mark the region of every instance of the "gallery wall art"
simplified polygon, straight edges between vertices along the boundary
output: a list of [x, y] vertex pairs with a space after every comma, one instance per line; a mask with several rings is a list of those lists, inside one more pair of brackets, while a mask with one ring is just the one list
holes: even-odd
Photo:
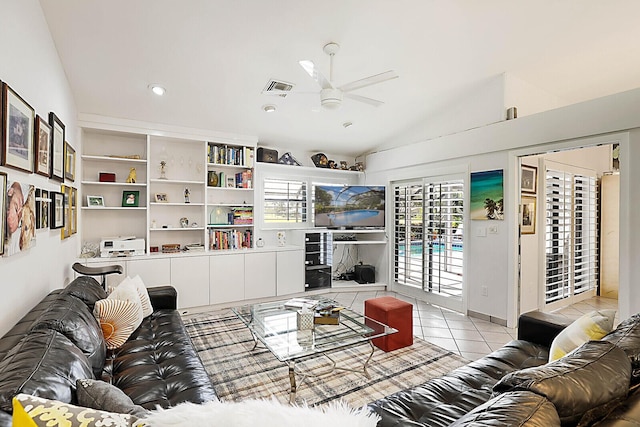
[[35, 243], [36, 217], [36, 203], [35, 186], [14, 181], [7, 183], [6, 200], [6, 221], [5, 225], [6, 237], [4, 248], [5, 255], [12, 255], [31, 248]]
[[504, 171], [500, 169], [498, 170], [484, 171], [471, 173], [471, 189], [470, 194], [471, 216], [471, 220], [504, 220]]

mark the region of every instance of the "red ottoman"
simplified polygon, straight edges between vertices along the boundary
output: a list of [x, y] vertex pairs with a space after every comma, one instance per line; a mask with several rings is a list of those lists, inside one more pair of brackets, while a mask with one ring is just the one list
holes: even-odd
[[387, 296], [366, 300], [364, 302], [365, 312], [365, 316], [387, 325], [398, 330], [398, 332], [384, 337], [373, 339], [372, 342], [375, 346], [387, 352], [413, 345], [413, 313], [412, 304], [392, 297]]

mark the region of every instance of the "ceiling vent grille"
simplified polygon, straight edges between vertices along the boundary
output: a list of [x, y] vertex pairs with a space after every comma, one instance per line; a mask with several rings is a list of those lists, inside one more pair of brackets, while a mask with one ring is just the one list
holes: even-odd
[[[290, 91], [294, 86], [293, 84], [281, 81], [273, 80], [273, 79], [268, 82], [263, 91], [264, 92], [282, 91], [286, 92]], [[280, 94], [277, 96], [285, 97], [288, 95], [286, 94]]]

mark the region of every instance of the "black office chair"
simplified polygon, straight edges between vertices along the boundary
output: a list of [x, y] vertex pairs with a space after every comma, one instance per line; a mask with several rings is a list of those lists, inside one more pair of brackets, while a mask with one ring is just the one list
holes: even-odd
[[123, 274], [123, 269], [121, 265], [109, 265], [105, 266], [95, 267], [86, 266], [77, 262], [72, 265], [72, 269], [77, 273], [89, 276], [102, 276], [102, 281], [101, 283], [106, 292], [107, 289], [106, 278], [107, 275], [116, 273]]

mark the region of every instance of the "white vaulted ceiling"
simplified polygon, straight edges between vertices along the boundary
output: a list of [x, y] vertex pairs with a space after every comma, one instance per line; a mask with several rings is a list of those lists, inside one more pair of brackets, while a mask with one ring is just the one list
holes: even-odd
[[[406, 130], [428, 128], [432, 119], [449, 106], [464, 100], [465, 91], [492, 77], [508, 73], [560, 99], [563, 105], [640, 87], [640, 2], [633, 0], [528, 0], [325, 0], [320, 2], [303, 0], [40, 0], [80, 112], [254, 136], [263, 144], [354, 155], [391, 142], [397, 144], [421, 139], [420, 131], [408, 135]], [[318, 87], [297, 61], [310, 58], [328, 77], [330, 61], [321, 48], [331, 40], [342, 46], [334, 61], [334, 81], [340, 84], [393, 69], [399, 78], [353, 92], [386, 102], [378, 108], [345, 99], [338, 111], [319, 110], [319, 95], [290, 95], [283, 99], [260, 93], [271, 78], [295, 84], [294, 91], [318, 91]], [[159, 83], [167, 88], [166, 96], [160, 98], [150, 93], [148, 84]], [[267, 115], [261, 106], [273, 103], [278, 111]], [[342, 127], [347, 120], [354, 126]]]

